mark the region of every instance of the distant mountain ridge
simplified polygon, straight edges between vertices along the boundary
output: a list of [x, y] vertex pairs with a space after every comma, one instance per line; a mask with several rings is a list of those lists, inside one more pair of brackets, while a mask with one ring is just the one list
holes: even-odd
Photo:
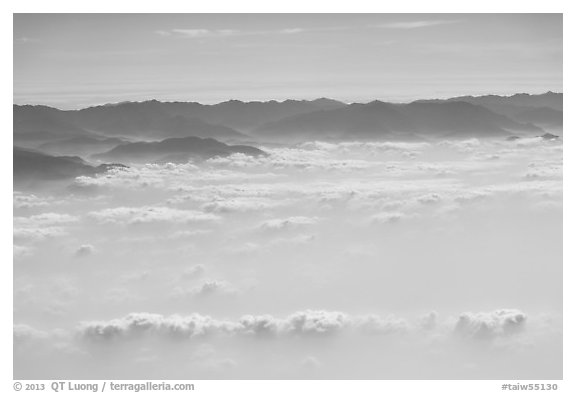
[[[397, 104], [378, 101], [348, 104], [330, 99], [245, 102], [235, 100], [209, 105], [192, 102], [161, 102], [157, 100], [100, 105], [78, 110], [61, 110], [45, 106], [14, 105], [14, 141], [20, 145], [38, 148], [49, 146], [52, 152], [58, 152], [57, 143], [71, 147], [63, 152], [73, 152], [76, 148], [88, 152], [102, 151], [117, 138], [129, 141], [155, 141], [193, 136], [203, 138], [214, 138], [223, 142], [246, 143], [256, 138], [297, 140], [324, 139], [399, 139], [480, 137], [503, 136], [510, 132], [523, 132], [542, 133], [543, 128], [562, 127], [562, 93], [549, 92], [541, 95], [518, 94], [511, 96], [464, 96], [441, 100], [421, 100], [406, 104]], [[78, 137], [85, 138], [87, 146], [80, 146]]]
[[530, 124], [522, 124], [503, 115], [495, 113], [481, 106], [459, 101], [449, 102], [415, 102], [407, 104], [394, 104], [376, 101], [366, 104], [352, 104], [346, 107], [329, 111], [322, 111], [286, 118], [279, 121], [262, 125], [255, 132], [262, 137], [286, 139], [326, 138], [345, 139], [414, 139], [431, 137], [436, 138], [490, 137], [509, 135], [509, 131], [518, 131], [541, 132], [540, 128]]
[[483, 105], [498, 104], [503, 104], [514, 105], [520, 107], [527, 107], [531, 108], [542, 107], [547, 107], [559, 111], [563, 111], [563, 93], [557, 93], [549, 91], [549, 92], [542, 94], [535, 94], [519, 93], [508, 96], [493, 95], [473, 96], [461, 96], [448, 99], [448, 101], [465, 101], [470, 103]]
[[232, 100], [212, 105], [206, 105], [194, 102], [162, 102], [155, 100], [139, 102], [127, 102], [90, 107], [78, 110], [62, 110], [45, 106], [13, 105], [14, 127], [14, 139], [21, 142], [32, 141], [43, 143], [79, 136], [92, 137], [105, 136], [155, 140], [160, 140], [172, 137], [182, 137], [193, 136], [205, 138], [209, 137], [224, 140], [244, 140], [250, 138], [236, 130], [253, 128], [260, 124], [298, 114], [345, 106], [346, 104], [325, 98], [311, 101], [296, 100], [257, 102], [245, 102]]
[[524, 93], [515, 94], [510, 96], [489, 95], [479, 96], [463, 96], [443, 99], [420, 100], [416, 102], [449, 102], [460, 101], [482, 106], [494, 112], [507, 116], [514, 120], [521, 122], [529, 122], [541, 127], [561, 128], [563, 124], [563, 93], [549, 92], [542, 94], [532, 95]]
[[13, 170], [14, 182], [33, 181], [62, 180], [72, 178], [79, 176], [89, 176], [104, 172], [113, 167], [124, 166], [117, 164], [102, 164], [98, 166], [94, 166], [88, 163], [79, 157], [71, 156], [54, 156], [31, 150], [17, 147], [13, 147]]
[[72, 136], [105, 136], [162, 139], [168, 137], [189, 136], [229, 138], [246, 138], [243, 134], [228, 127], [210, 124], [196, 118], [188, 118], [167, 113], [160, 106], [147, 102], [142, 103], [129, 103], [118, 106], [107, 106], [95, 107], [74, 111], [67, 111], [41, 106], [22, 106], [14, 105], [14, 132], [16, 140], [27, 140], [34, 139], [46, 142], [66, 138]]
[[228, 145], [211, 138], [205, 139], [191, 136], [183, 138], [171, 138], [158, 142], [140, 142], [126, 143], [118, 146], [105, 153], [97, 154], [93, 156], [96, 159], [110, 160], [128, 163], [140, 163], [144, 162], [148, 163], [171, 162], [175, 163], [186, 162], [192, 159], [206, 159], [218, 156], [227, 156], [236, 153], [240, 153], [252, 156], [265, 155], [265, 152], [252, 146], [234, 145]]

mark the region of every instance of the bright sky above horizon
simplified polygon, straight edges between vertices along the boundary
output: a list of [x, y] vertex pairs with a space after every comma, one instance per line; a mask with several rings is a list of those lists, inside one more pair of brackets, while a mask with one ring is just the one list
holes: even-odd
[[64, 108], [74, 108], [119, 101], [157, 99], [214, 103], [231, 99], [250, 100], [335, 98], [347, 102], [372, 100], [407, 101], [423, 98], [489, 94], [539, 93], [562, 90], [562, 14], [14, 14], [14, 104], [44, 104]]

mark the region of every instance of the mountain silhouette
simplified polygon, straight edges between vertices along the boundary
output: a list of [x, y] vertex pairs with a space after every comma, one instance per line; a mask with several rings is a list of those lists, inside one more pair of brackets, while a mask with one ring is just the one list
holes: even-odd
[[514, 118], [524, 122], [528, 122], [539, 126], [545, 128], [551, 128], [555, 129], [563, 127], [563, 112], [551, 108], [545, 107], [534, 108], [528, 109], [514, 115]]
[[499, 113], [519, 122], [529, 122], [541, 127], [547, 127], [562, 128], [563, 93], [548, 92], [543, 94], [528, 94], [524, 93], [507, 96], [492, 95], [476, 96], [463, 96], [451, 98], [443, 100], [436, 99], [430, 100], [421, 100], [418, 102], [452, 102], [456, 101], [467, 102], [477, 105], [480, 105], [496, 113]]
[[406, 104], [389, 103], [380, 101], [348, 104], [330, 99], [247, 102], [231, 100], [217, 104], [207, 105], [194, 102], [162, 102], [155, 100], [101, 105], [78, 110], [61, 110], [44, 106], [14, 105], [14, 140], [18, 145], [58, 154], [90, 154], [103, 152], [127, 141], [160, 141], [173, 138], [212, 138], [228, 143], [245, 143], [255, 137], [270, 141], [297, 141], [315, 139], [339, 140], [364, 139], [417, 140], [431, 138], [456, 138], [506, 136], [511, 132], [542, 134], [544, 128], [562, 128], [562, 93], [549, 93], [539, 95], [519, 94], [511, 96], [464, 96], [441, 100], [421, 100]]
[[110, 160], [127, 163], [178, 162], [186, 162], [192, 159], [206, 159], [218, 156], [227, 156], [234, 153], [240, 153], [253, 156], [264, 155], [263, 151], [254, 147], [239, 145], [228, 145], [211, 138], [186, 137], [184, 138], [171, 138], [158, 142], [140, 142], [126, 143], [118, 146], [105, 153], [97, 154], [93, 156], [95, 159], [104, 160]]
[[541, 131], [538, 127], [528, 124], [521, 124], [503, 115], [495, 113], [481, 106], [463, 102], [416, 102], [408, 104], [395, 104], [377, 101], [366, 104], [352, 104], [345, 107], [328, 111], [320, 111], [288, 118], [262, 125], [254, 133], [265, 138], [294, 139], [414, 139], [419, 137], [454, 138], [502, 136], [508, 135], [510, 131]]
[[264, 123], [279, 120], [291, 116], [323, 110], [340, 108], [346, 106], [344, 103], [326, 98], [322, 98], [311, 101], [301, 100], [269, 101], [261, 102], [257, 101], [247, 102], [232, 100], [212, 105], [205, 105], [193, 102], [167, 102], [151, 101], [138, 104], [141, 105], [160, 107], [164, 112], [174, 116], [189, 118], [196, 118], [211, 124], [224, 126], [243, 131], [249, 131]]
[[44, 142], [73, 137], [86, 136], [91, 135], [86, 130], [70, 121], [67, 117], [66, 112], [46, 106], [18, 105], [13, 105], [13, 131], [14, 141], [23, 143], [39, 141], [37, 142]]
[[82, 159], [74, 156], [54, 156], [31, 150], [17, 147], [13, 147], [13, 170], [14, 182], [34, 181], [60, 180], [82, 176], [89, 176], [105, 172], [112, 167], [124, 166], [117, 164], [104, 164], [97, 166], [93, 166]]

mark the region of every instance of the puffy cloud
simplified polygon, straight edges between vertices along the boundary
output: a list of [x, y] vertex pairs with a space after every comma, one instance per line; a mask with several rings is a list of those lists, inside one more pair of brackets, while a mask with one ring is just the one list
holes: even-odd
[[353, 171], [370, 168], [381, 165], [381, 163], [369, 161], [362, 159], [343, 158], [339, 159], [331, 157], [328, 151], [322, 150], [311, 150], [300, 148], [277, 148], [269, 149], [263, 148], [269, 155], [255, 157], [239, 154], [235, 154], [225, 157], [218, 157], [208, 160], [207, 163], [218, 166], [226, 166], [234, 168], [270, 168], [283, 170], [291, 169], [307, 171], [322, 170], [326, 170]]
[[327, 339], [343, 342], [350, 340], [379, 340], [387, 337], [411, 348], [415, 345], [423, 351], [433, 349], [438, 352], [442, 347], [449, 349], [461, 342], [475, 342], [488, 351], [514, 350], [555, 338], [561, 333], [561, 324], [545, 315], [536, 315], [528, 327], [526, 315], [520, 311], [504, 309], [486, 313], [465, 312], [457, 318], [449, 317], [440, 322], [437, 313], [432, 312], [412, 322], [390, 315], [353, 315], [338, 311], [312, 310], [300, 311], [282, 318], [269, 315], [245, 315], [236, 320], [215, 318], [195, 313], [188, 315], [175, 314], [168, 316], [150, 313], [131, 313], [115, 320], [81, 322], [75, 330], [64, 330], [44, 331], [25, 324], [14, 324], [14, 345], [37, 342], [48, 344], [56, 341], [71, 347], [90, 350], [88, 345], [111, 342], [120, 343], [138, 340], [143, 343], [152, 343], [158, 340], [177, 340], [181, 342], [190, 342], [197, 360], [212, 358], [215, 354], [212, 346], [207, 346], [207, 339], [211, 343], [232, 343], [228, 339], [243, 340], [249, 339], [270, 340], [284, 340], [297, 337], [308, 340]]
[[166, 236], [167, 239], [180, 239], [193, 238], [195, 237], [208, 235], [212, 233], [212, 232], [213, 231], [209, 230], [197, 229], [199, 230], [180, 230], [172, 232], [167, 235]]
[[13, 234], [15, 241], [37, 241], [66, 234], [64, 227], [68, 224], [78, 221], [77, 217], [68, 214], [50, 213], [44, 213], [42, 214], [27, 216], [18, 216], [13, 218], [14, 228]]
[[458, 141], [443, 141], [438, 143], [437, 146], [445, 146], [460, 152], [464, 153], [468, 153], [473, 151], [481, 146], [482, 142], [475, 138], [470, 139]]
[[140, 207], [118, 207], [105, 209], [89, 213], [88, 216], [103, 224], [140, 224], [164, 222], [169, 223], [182, 223], [205, 222], [215, 221], [219, 220], [219, 216], [210, 213], [188, 210], [182, 210], [159, 206], [144, 206]]
[[193, 291], [198, 296], [208, 296], [217, 293], [229, 293], [234, 292], [230, 285], [227, 281], [219, 280], [209, 280], [204, 282], [198, 287]]
[[220, 169], [204, 166], [200, 167], [190, 163], [178, 164], [169, 163], [165, 164], [147, 164], [143, 166], [134, 166], [127, 168], [112, 169], [106, 173], [90, 177], [82, 176], [75, 179], [72, 189], [129, 189], [140, 190], [144, 189], [175, 190], [185, 189], [188, 185], [215, 182], [237, 183], [257, 180], [269, 180], [278, 176], [273, 173], [245, 173], [224, 169]]
[[396, 223], [403, 219], [404, 219], [405, 215], [403, 213], [395, 212], [382, 212], [372, 216], [372, 222], [376, 224], [391, 224]]
[[50, 227], [46, 228], [15, 228], [13, 232], [14, 241], [37, 241], [55, 237], [58, 236], [62, 236], [66, 234], [66, 232], [63, 228], [59, 227]]
[[357, 318], [353, 323], [356, 327], [365, 332], [373, 334], [382, 334], [406, 332], [411, 328], [408, 322], [404, 320], [391, 315], [384, 317], [372, 314]]
[[26, 194], [22, 192], [15, 191], [13, 194], [13, 204], [14, 208], [19, 209], [29, 208], [42, 207], [47, 206], [55, 202], [51, 198], [39, 197], [33, 194]]
[[422, 329], [427, 330], [431, 330], [435, 329], [438, 323], [439, 316], [437, 312], [433, 311], [431, 311], [431, 312], [421, 317], [420, 318], [418, 324]]
[[440, 202], [442, 199], [440, 195], [436, 193], [431, 193], [423, 195], [422, 195], [416, 198], [416, 201], [423, 204], [434, 204]]
[[406, 321], [391, 316], [383, 317], [372, 315], [351, 316], [345, 313], [332, 311], [318, 310], [307, 310], [294, 313], [285, 318], [277, 318], [270, 315], [245, 315], [237, 321], [223, 320], [218, 320], [211, 317], [195, 314], [186, 316], [176, 315], [165, 317], [159, 314], [141, 313], [132, 313], [122, 318], [99, 322], [86, 322], [80, 325], [79, 332], [82, 337], [93, 339], [125, 339], [141, 337], [151, 335], [169, 338], [187, 338], [218, 334], [222, 335], [267, 337], [284, 336], [329, 336], [345, 331], [374, 334], [387, 334], [403, 332], [409, 330], [409, 325]]
[[95, 251], [95, 247], [89, 244], [84, 244], [82, 245], [81, 245], [75, 250], [74, 255], [78, 257], [83, 257], [88, 256], [94, 253]]
[[470, 204], [479, 202], [484, 200], [488, 198], [492, 195], [492, 192], [485, 190], [474, 190], [476, 191], [463, 192], [456, 196], [453, 200], [461, 204]]
[[228, 282], [223, 280], [206, 280], [195, 287], [189, 288], [178, 286], [173, 289], [170, 295], [175, 298], [184, 298], [189, 297], [202, 298], [217, 295], [234, 295], [239, 292]]
[[13, 327], [13, 336], [15, 344], [17, 344], [33, 340], [45, 339], [49, 337], [49, 333], [34, 328], [28, 325], [24, 324], [15, 324]]
[[292, 216], [294, 217], [290, 217], [282, 219], [273, 219], [265, 221], [259, 225], [264, 230], [281, 230], [293, 228], [298, 227], [307, 226], [315, 224], [319, 221], [318, 217]]
[[527, 180], [556, 179], [561, 179], [563, 175], [563, 169], [561, 163], [551, 162], [546, 162], [545, 163], [533, 164], [529, 165], [529, 170], [524, 174], [524, 178]]
[[14, 259], [16, 259], [32, 255], [32, 249], [29, 247], [21, 246], [17, 245], [13, 245], [13, 255]]
[[182, 274], [182, 278], [189, 279], [195, 279], [205, 274], [206, 268], [204, 265], [200, 264], [196, 264], [196, 265], [190, 267], [184, 270]]
[[464, 313], [460, 315], [453, 331], [458, 335], [465, 338], [482, 339], [491, 339], [518, 333], [525, 327], [527, 318], [526, 314], [518, 310], [512, 309], [504, 309], [486, 313]]
[[44, 213], [40, 214], [27, 217], [20, 216], [14, 217], [14, 224], [18, 226], [30, 227], [35, 226], [53, 226], [57, 225], [66, 224], [78, 221], [78, 218], [68, 214], [52, 213]]
[[221, 198], [206, 203], [201, 206], [202, 209], [209, 212], [222, 213], [241, 212], [260, 211], [265, 209], [269, 209], [286, 204], [284, 202], [271, 200], [267, 198], [246, 197], [244, 198], [237, 198], [227, 199]]
[[126, 339], [131, 339], [148, 335], [152, 335], [170, 338], [188, 338], [196, 336], [204, 336], [212, 333], [221, 332], [232, 332], [236, 324], [229, 322], [215, 320], [208, 316], [203, 316], [198, 314], [194, 314], [187, 316], [176, 315], [165, 317], [159, 314], [143, 313], [132, 313], [122, 318], [101, 322], [87, 322], [82, 324], [79, 329], [81, 337], [97, 340]]
[[336, 312], [308, 310], [306, 311], [298, 312], [288, 317], [286, 321], [283, 322], [283, 330], [292, 334], [330, 334], [341, 330], [350, 323], [350, 317], [343, 313]]

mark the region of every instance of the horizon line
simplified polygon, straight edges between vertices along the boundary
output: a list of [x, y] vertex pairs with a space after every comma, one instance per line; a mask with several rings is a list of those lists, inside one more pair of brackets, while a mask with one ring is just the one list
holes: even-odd
[[420, 101], [435, 100], [446, 100], [458, 98], [469, 97], [476, 98], [494, 96], [504, 98], [510, 98], [519, 95], [537, 96], [547, 94], [563, 94], [563, 91], [556, 91], [548, 90], [541, 93], [532, 93], [520, 92], [507, 95], [505, 94], [481, 94], [477, 95], [469, 94], [453, 96], [442, 98], [435, 97], [427, 98], [421, 98], [409, 101], [393, 100], [385, 100], [377, 98], [369, 100], [349, 101], [349, 102], [328, 97], [320, 97], [312, 99], [301, 99], [287, 98], [283, 100], [272, 99], [268, 100], [253, 100], [245, 101], [233, 98], [223, 101], [213, 103], [209, 103], [197, 101], [173, 100], [160, 100], [155, 98], [139, 100], [129, 100], [90, 105], [73, 109], [64, 109], [55, 105], [23, 103], [19, 104], [13, 102], [13, 106], [28, 106], [47, 107], [63, 111], [77, 111], [92, 108], [107, 106], [117, 106], [125, 104], [154, 102], [165, 103], [180, 103], [197, 104], [205, 106], [214, 106], [230, 102], [253, 103], [283, 103], [291, 101], [302, 102], [312, 102], [320, 100], [325, 100], [336, 101], [347, 105], [358, 104], [368, 104], [374, 102], [380, 102], [396, 104], [408, 104]]

